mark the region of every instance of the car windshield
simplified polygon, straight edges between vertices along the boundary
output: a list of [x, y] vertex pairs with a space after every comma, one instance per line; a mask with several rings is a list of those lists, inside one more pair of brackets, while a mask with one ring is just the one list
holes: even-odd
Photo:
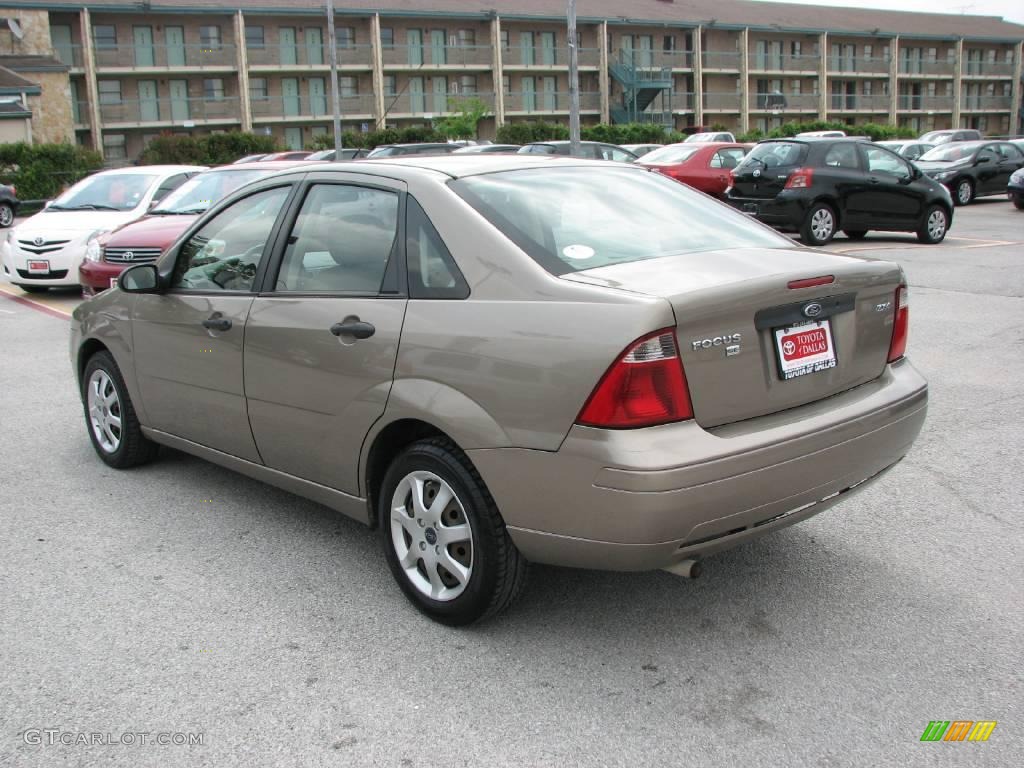
[[711, 133], [699, 133], [688, 136], [685, 140], [685, 143], [690, 143], [707, 142], [712, 141], [717, 134]]
[[209, 172], [200, 174], [187, 181], [165, 198], [153, 214], [174, 214], [179, 215], [203, 213], [212, 205], [230, 193], [247, 183], [272, 172], [264, 169], [234, 170]]
[[950, 143], [933, 148], [921, 156], [919, 160], [923, 161], [946, 162], [953, 162], [965, 159], [970, 157], [975, 153], [977, 148], [974, 146], [968, 146], [958, 143]]
[[737, 168], [746, 168], [752, 166], [758, 166], [764, 168], [800, 165], [805, 159], [808, 147], [804, 143], [780, 141], [776, 142], [767, 142], [756, 145], [743, 159]]
[[161, 177], [157, 174], [133, 173], [118, 173], [116, 174], [98, 174], [87, 178], [72, 187], [52, 203], [47, 210], [89, 210], [128, 211], [137, 207], [155, 182]]
[[[529, 169], [465, 177], [450, 182], [451, 188], [507, 237], [554, 275], [679, 254], [724, 249], [792, 247], [792, 241], [722, 204], [660, 174], [628, 169], [570, 167]], [[617, 190], [615, 195], [608, 195], [607, 189]]]
[[642, 156], [640, 160], [641, 164], [674, 164], [683, 163], [700, 150], [700, 148], [695, 146], [674, 145], [657, 149]]

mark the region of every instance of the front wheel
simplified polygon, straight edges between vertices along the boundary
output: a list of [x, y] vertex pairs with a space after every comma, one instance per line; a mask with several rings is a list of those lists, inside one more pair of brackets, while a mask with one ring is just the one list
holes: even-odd
[[963, 206], [969, 204], [974, 198], [975, 192], [973, 183], [968, 179], [961, 179], [954, 185], [954, 200], [958, 206]]
[[386, 558], [396, 580], [408, 599], [428, 617], [451, 626], [465, 625], [504, 611], [516, 599], [525, 580], [527, 563], [511, 540], [495, 504], [476, 469], [456, 446], [443, 437], [414, 442], [393, 461], [385, 476], [378, 500], [378, 513]]
[[0, 203], [0, 228], [8, 228], [13, 224], [15, 216], [12, 206], [7, 203]]
[[89, 436], [98, 455], [109, 466], [120, 469], [132, 467], [149, 462], [155, 457], [158, 447], [142, 434], [141, 427], [117, 364], [108, 352], [98, 352], [89, 359], [82, 377], [82, 397]]
[[829, 205], [822, 203], [817, 203], [808, 210], [800, 230], [801, 238], [805, 243], [818, 246], [827, 244], [833, 237], [837, 230], [837, 221], [835, 212]]
[[926, 211], [920, 222], [917, 232], [918, 241], [925, 244], [938, 244], [945, 238], [949, 224], [949, 215], [944, 207], [937, 205], [932, 205]]

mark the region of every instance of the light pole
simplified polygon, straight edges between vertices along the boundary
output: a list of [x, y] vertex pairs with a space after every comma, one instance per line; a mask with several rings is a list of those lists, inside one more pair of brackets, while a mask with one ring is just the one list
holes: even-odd
[[342, 142], [338, 69], [334, 12], [333, 0], [327, 0], [326, 4], [327, 12], [327, 22], [329, 42], [329, 55], [333, 121], [334, 147], [338, 160], [342, 149]]
[[576, 0], [568, 0], [567, 18], [568, 28], [569, 62], [570, 122], [569, 126], [570, 136], [570, 154], [577, 157], [580, 153], [580, 106], [576, 14]]

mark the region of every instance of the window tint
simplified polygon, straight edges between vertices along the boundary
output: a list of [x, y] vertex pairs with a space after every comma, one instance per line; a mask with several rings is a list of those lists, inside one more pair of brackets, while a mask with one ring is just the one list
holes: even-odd
[[345, 185], [320, 184], [312, 187], [306, 197], [291, 233], [276, 285], [277, 292], [344, 292], [366, 294], [378, 294], [394, 249], [398, 225], [398, 194], [390, 191]]
[[469, 289], [450, 253], [419, 204], [412, 198], [408, 196], [406, 225], [408, 272], [410, 298], [441, 299], [465, 299], [469, 294]]
[[218, 214], [190, 238], [181, 248], [172, 280], [172, 287], [188, 290], [215, 291], [251, 291], [258, 266], [276, 219], [290, 191], [290, 187], [280, 187], [260, 192], [238, 201]]
[[700, 147], [694, 145], [688, 146], [677, 144], [675, 145], [670, 145], [660, 149], [656, 149], [642, 157], [640, 162], [644, 164], [675, 164], [684, 162], [699, 151]]
[[824, 159], [824, 164], [828, 166], [850, 168], [858, 168], [858, 163], [856, 145], [844, 143], [833, 145], [827, 152]]
[[984, 147], [978, 152], [977, 159], [981, 160], [986, 157], [988, 161], [993, 163], [997, 162], [1001, 159], [995, 150], [995, 145], [989, 145]]
[[1004, 159], [1017, 161], [1022, 159], [1020, 151], [1012, 144], [1000, 144], [997, 149]]
[[716, 152], [712, 158], [710, 164], [710, 168], [718, 168], [731, 169], [736, 167], [742, 159], [745, 152], [741, 149], [724, 149]]
[[864, 150], [867, 161], [868, 170], [873, 173], [884, 173], [903, 178], [911, 177], [911, 171], [907, 163], [894, 154], [884, 149], [877, 147], [871, 147]]

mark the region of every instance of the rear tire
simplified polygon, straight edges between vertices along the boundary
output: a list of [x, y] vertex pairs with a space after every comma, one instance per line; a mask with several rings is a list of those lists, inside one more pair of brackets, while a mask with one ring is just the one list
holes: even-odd
[[962, 206], [967, 205], [973, 201], [975, 194], [975, 190], [974, 185], [970, 179], [965, 178], [957, 181], [954, 185], [952, 189], [954, 201], [957, 206]]
[[103, 462], [114, 468], [123, 469], [144, 464], [154, 459], [159, 447], [144, 436], [119, 368], [111, 355], [104, 351], [95, 354], [89, 359], [82, 377], [81, 390], [88, 433], [95, 450]]
[[866, 237], [868, 230], [842, 230], [848, 239], [853, 240], [862, 240]]
[[33, 294], [44, 293], [49, 290], [49, 286], [30, 285], [18, 284], [14, 284], [24, 292]]
[[7, 203], [0, 203], [0, 228], [8, 228], [13, 224], [15, 216], [14, 211], [11, 205]]
[[917, 230], [917, 237], [920, 242], [926, 244], [938, 244], [945, 238], [949, 224], [949, 212], [940, 205], [932, 205], [925, 211]]
[[432, 438], [413, 443], [395, 458], [385, 475], [378, 498], [378, 517], [386, 558], [396, 581], [409, 600], [426, 616], [449, 626], [466, 625], [497, 614], [509, 607], [519, 594], [525, 582], [527, 563], [511, 540], [494, 501], [470, 460], [447, 438]]
[[837, 215], [833, 208], [825, 203], [816, 203], [808, 210], [800, 229], [800, 235], [803, 242], [807, 244], [819, 246], [827, 244], [834, 236], [838, 228]]

